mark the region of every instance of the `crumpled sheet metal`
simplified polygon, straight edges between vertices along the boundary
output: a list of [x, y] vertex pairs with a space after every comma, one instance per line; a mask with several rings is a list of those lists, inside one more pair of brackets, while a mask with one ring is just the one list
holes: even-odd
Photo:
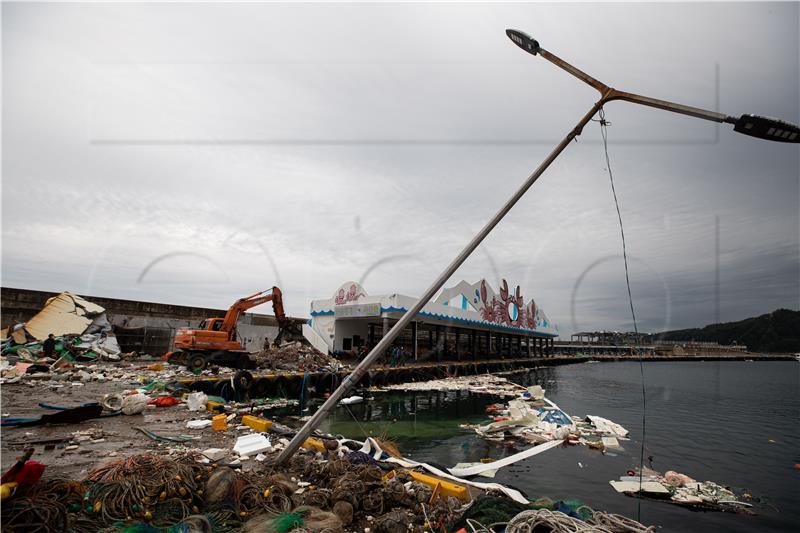
[[82, 334], [93, 322], [92, 317], [104, 312], [104, 308], [68, 292], [63, 292], [47, 301], [44, 307], [32, 318], [25, 324], [25, 328], [32, 337], [38, 340], [44, 340], [51, 333], [59, 337], [67, 334]]

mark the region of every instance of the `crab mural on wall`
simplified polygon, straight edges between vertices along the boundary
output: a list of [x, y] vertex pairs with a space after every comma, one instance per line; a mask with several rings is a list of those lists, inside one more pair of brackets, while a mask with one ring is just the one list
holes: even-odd
[[366, 293], [362, 287], [357, 282], [346, 282], [334, 293], [334, 303], [337, 305], [341, 305], [358, 301], [362, 296], [366, 296]]
[[481, 280], [479, 289], [480, 297], [479, 312], [483, 320], [512, 327], [532, 330], [536, 329], [538, 308], [532, 299], [526, 306], [518, 285], [513, 293], [509, 292], [508, 285], [505, 279], [503, 279], [499, 295], [494, 295], [485, 280]]

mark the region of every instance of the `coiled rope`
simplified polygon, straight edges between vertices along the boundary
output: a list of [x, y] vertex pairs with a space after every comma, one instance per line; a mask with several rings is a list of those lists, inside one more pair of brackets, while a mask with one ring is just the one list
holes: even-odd
[[[506, 527], [506, 533], [533, 533], [537, 531], [549, 531], [553, 533], [654, 533], [657, 529], [653, 526], [647, 527], [636, 521], [622, 516], [604, 512], [596, 511], [584, 506], [579, 509], [588, 512], [592, 517], [585, 521], [567, 515], [561, 512], [547, 509], [530, 510], [521, 512], [511, 519]], [[473, 531], [492, 531], [482, 525], [480, 529], [472, 522], [470, 526]]]

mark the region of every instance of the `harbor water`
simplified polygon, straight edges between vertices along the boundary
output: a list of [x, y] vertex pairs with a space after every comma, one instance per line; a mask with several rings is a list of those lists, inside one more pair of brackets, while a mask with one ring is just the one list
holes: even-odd
[[[800, 462], [800, 364], [793, 362], [644, 362], [646, 417], [642, 420], [642, 379], [638, 362], [588, 363], [535, 369], [508, 376], [520, 384], [540, 384], [554, 402], [571, 415], [598, 415], [611, 419], [629, 429], [631, 440], [622, 442], [625, 451], [608, 456], [583, 446], [560, 447], [500, 470], [494, 481], [518, 488], [530, 498], [577, 499], [594, 508], [636, 517], [646, 524], [662, 526], [662, 531], [761, 532], [796, 531], [800, 522], [800, 471], [794, 465]], [[432, 393], [376, 393], [371, 401], [340, 408], [321, 430], [361, 439], [366, 435], [386, 437], [396, 442], [406, 457], [450, 467], [459, 462], [474, 462], [486, 457], [501, 458], [526, 448], [485, 441], [460, 424], [487, 422], [486, 406], [503, 400], [494, 397], [464, 392]], [[635, 499], [615, 492], [607, 482], [638, 466], [645, 422], [645, 464], [659, 471], [675, 470], [699, 480], [711, 480], [753, 497], [755, 516], [695, 511], [662, 502]]]

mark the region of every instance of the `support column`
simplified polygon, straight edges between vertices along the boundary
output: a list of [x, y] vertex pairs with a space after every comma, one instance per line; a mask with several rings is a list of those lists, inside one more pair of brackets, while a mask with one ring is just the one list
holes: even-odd
[[532, 339], [529, 335], [526, 339], [527, 355], [529, 359], [531, 356], [531, 343]]
[[461, 354], [459, 349], [460, 333], [460, 328], [455, 327], [455, 353], [457, 361], [461, 361]]
[[[390, 328], [389, 321], [387, 317], [382, 317], [382, 340], [386, 336]], [[382, 358], [385, 364], [388, 360], [387, 354], [389, 353], [389, 346], [382, 355]]]
[[418, 359], [418, 322], [414, 320], [411, 324], [412, 332], [412, 354], [415, 361]]
[[473, 361], [477, 361], [478, 355], [478, 349], [476, 345], [478, 341], [476, 330], [472, 329], [471, 332], [470, 341]]
[[369, 323], [371, 324], [368, 324], [368, 336], [367, 340], [370, 350], [375, 344], [375, 326], [373, 323]]
[[437, 362], [441, 361], [443, 353], [445, 351], [446, 341], [441, 347], [442, 349], [440, 350], [441, 330], [441, 326], [436, 324], [435, 329], [435, 340], [436, 360]]

